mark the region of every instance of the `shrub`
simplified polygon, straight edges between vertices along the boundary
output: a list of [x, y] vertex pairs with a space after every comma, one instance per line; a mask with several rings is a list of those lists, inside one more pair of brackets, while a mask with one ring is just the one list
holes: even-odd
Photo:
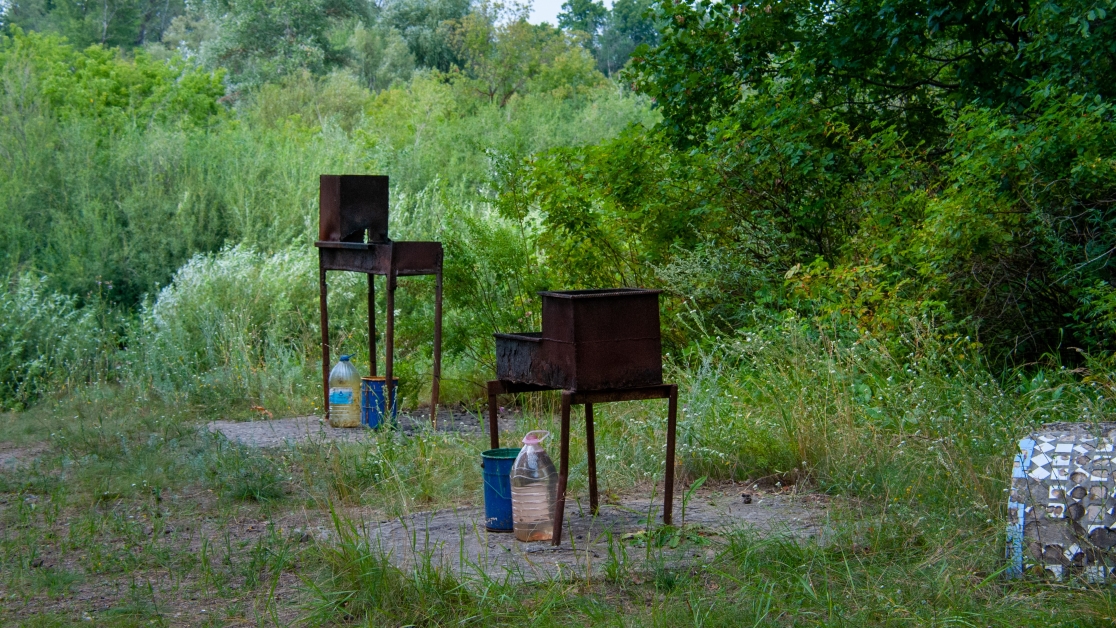
[[57, 391], [105, 377], [110, 371], [114, 358], [118, 318], [95, 298], [82, 308], [74, 297], [56, 294], [47, 287], [45, 278], [23, 275], [0, 282], [0, 408], [22, 408], [53, 389]]

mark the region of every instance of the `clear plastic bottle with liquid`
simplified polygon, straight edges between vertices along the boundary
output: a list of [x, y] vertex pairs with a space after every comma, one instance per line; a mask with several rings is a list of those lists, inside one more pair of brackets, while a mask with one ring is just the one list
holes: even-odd
[[332, 427], [339, 428], [359, 427], [361, 423], [360, 388], [360, 377], [355, 368], [350, 361], [351, 355], [342, 355], [337, 363], [330, 372], [329, 381], [329, 422]]
[[547, 431], [537, 430], [528, 432], [523, 439], [523, 446], [513, 465], [511, 473], [511, 487], [514, 535], [518, 541], [544, 541], [553, 539], [554, 510], [557, 494], [558, 475], [553, 463], [539, 443], [550, 435]]

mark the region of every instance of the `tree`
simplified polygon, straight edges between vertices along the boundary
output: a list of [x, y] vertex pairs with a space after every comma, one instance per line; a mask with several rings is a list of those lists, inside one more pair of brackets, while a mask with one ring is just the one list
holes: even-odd
[[777, 90], [842, 112], [852, 125], [886, 121], [925, 138], [943, 132], [943, 112], [972, 103], [1026, 109], [1025, 89], [1032, 80], [1055, 80], [1083, 92], [1110, 98], [1116, 94], [1116, 24], [1106, 16], [1116, 5], [1116, 0], [1075, 0], [1057, 5], [1022, 1], [902, 0], [807, 0], [728, 2], [697, 1], [656, 3], [656, 19], [663, 25], [661, 45], [638, 55], [636, 83], [658, 103], [683, 141], [751, 93]]
[[212, 0], [205, 7], [209, 20], [218, 26], [217, 38], [203, 44], [202, 55], [209, 65], [228, 68], [233, 85], [240, 87], [257, 85], [288, 75], [304, 68], [317, 74], [343, 62], [343, 56], [329, 40], [328, 31], [332, 20], [353, 16], [356, 7], [343, 0]]
[[448, 23], [463, 18], [468, 15], [473, 5], [472, 0], [389, 0], [382, 11], [381, 19], [384, 24], [398, 30], [407, 44], [418, 66], [447, 71], [455, 64], [460, 65], [461, 61], [449, 39]]
[[563, 11], [558, 14], [558, 26], [564, 30], [582, 32], [594, 37], [598, 34], [606, 22], [609, 12], [600, 1], [588, 0], [566, 0], [561, 7]]
[[396, 80], [408, 80], [414, 71], [416, 62], [405, 41], [398, 30], [383, 24], [378, 24], [366, 29], [363, 24], [357, 24], [349, 43], [359, 75], [366, 86], [375, 91], [386, 89]]
[[658, 44], [658, 32], [651, 16], [652, 0], [615, 0], [599, 37], [599, 46], [596, 54], [599, 69], [604, 73], [610, 75], [620, 70], [626, 63], [635, 49], [639, 46], [645, 44], [652, 47]]
[[503, 5], [483, 3], [469, 15], [450, 24], [451, 39], [455, 52], [463, 61], [463, 68], [467, 74], [466, 80], [474, 92], [491, 102], [504, 107], [513, 96], [524, 93], [529, 84], [549, 70], [562, 72], [564, 82], [578, 84], [586, 71], [595, 74], [590, 67], [577, 63], [574, 45], [558, 30], [546, 24], [534, 25], [527, 22], [529, 7], [521, 6], [507, 7]]
[[609, 76], [623, 67], [636, 47], [642, 44], [655, 45], [659, 37], [650, 13], [652, 0], [616, 0], [611, 11], [599, 1], [589, 0], [568, 0], [562, 6], [563, 11], [558, 15], [559, 27], [570, 33], [581, 34], [587, 47], [597, 61], [598, 70]]
[[676, 150], [700, 157], [697, 175], [711, 195], [703, 212], [704, 238], [732, 251], [735, 231], [725, 226], [774, 227], [787, 269], [794, 308], [853, 319], [860, 328], [883, 328], [914, 315], [950, 320], [991, 348], [991, 354], [1011, 361], [1032, 360], [1047, 352], [1059, 352], [1065, 361], [1077, 359], [1069, 347], [1116, 349], [1116, 213], [1112, 211], [1116, 190], [1116, 122], [1110, 103], [1116, 92], [1116, 37], [1111, 0], [1052, 3], [885, 0], [758, 0], [730, 3], [699, 0], [655, 4], [662, 43], [637, 49], [627, 80], [654, 100], [664, 118], [659, 128]]
[[173, 19], [185, 11], [185, 0], [16, 0], [4, 4], [0, 20], [3, 31], [10, 34], [13, 26], [28, 31], [51, 31], [64, 35], [71, 42], [80, 47], [96, 44], [127, 49], [158, 41]]

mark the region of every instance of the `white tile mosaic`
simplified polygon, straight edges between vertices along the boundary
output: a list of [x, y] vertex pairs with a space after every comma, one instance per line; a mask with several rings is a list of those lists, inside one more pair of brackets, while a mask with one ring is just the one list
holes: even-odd
[[1051, 476], [1051, 473], [1042, 467], [1037, 467], [1029, 473], [1030, 477], [1040, 481], [1045, 479]]
[[1101, 504], [1092, 504], [1087, 506], [1085, 512], [1084, 521], [1088, 523], [1094, 523], [1103, 521], [1103, 510]]
[[1116, 581], [1116, 477], [1116, 423], [1060, 423], [1049, 425], [1019, 441], [1021, 453], [1015, 460], [1009, 494], [1011, 516], [1007, 532], [1008, 573], [1013, 576], [1036, 575], [1044, 571], [1055, 578], [1084, 580], [1092, 582]]

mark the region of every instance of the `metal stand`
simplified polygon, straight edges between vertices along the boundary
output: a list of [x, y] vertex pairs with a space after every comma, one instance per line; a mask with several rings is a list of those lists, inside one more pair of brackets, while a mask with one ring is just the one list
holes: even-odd
[[[561, 541], [569, 464], [569, 443], [571, 406], [583, 404], [585, 408], [589, 483], [591, 512], [595, 517], [599, 510], [595, 453], [595, 438], [593, 422], [593, 403], [668, 398], [667, 446], [663, 514], [663, 522], [670, 526], [672, 517], [677, 409], [677, 386], [672, 383], [652, 386], [614, 390], [584, 391], [561, 390], [561, 419], [559, 484], [554, 516], [554, 530], [552, 544], [557, 547]], [[487, 382], [490, 438], [491, 449], [499, 448], [497, 395], [499, 394], [556, 390], [551, 387], [494, 380]]]
[[384, 395], [386, 416], [392, 416], [392, 391], [394, 336], [394, 302], [397, 276], [435, 275], [435, 308], [432, 387], [431, 396], [431, 421], [435, 429], [439, 396], [441, 356], [442, 314], [442, 283], [443, 249], [440, 242], [400, 242], [372, 243], [319, 241], [314, 244], [319, 248], [320, 305], [322, 345], [323, 406], [325, 418], [329, 419], [329, 370], [330, 354], [326, 271], [334, 269], [368, 274], [368, 296], [370, 375], [374, 377], [377, 373], [375, 340], [376, 336], [374, 275], [386, 276], [385, 383]]

